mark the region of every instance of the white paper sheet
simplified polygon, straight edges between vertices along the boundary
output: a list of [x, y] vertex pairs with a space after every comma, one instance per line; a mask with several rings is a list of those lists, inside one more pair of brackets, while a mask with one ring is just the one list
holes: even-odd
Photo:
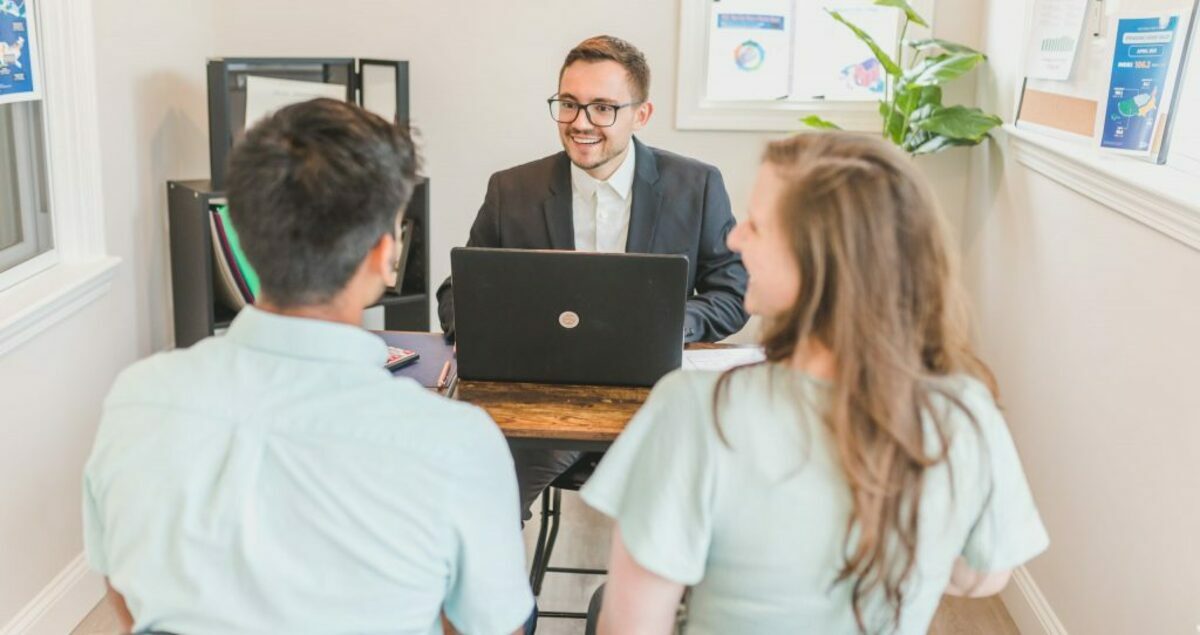
[[[803, 87], [803, 94], [793, 91], [793, 99], [822, 99], [832, 101], [877, 101], [885, 98], [886, 71], [877, 61], [869, 47], [858, 39], [850, 29], [834, 20], [825, 10], [836, 11], [846, 20], [868, 33], [889, 56], [894, 58], [899, 34], [899, 10], [888, 7], [854, 5], [850, 6], [830, 5], [826, 7], [816, 3], [801, 3], [796, 18], [796, 34], [794, 87]], [[820, 46], [811, 46], [818, 41]]]
[[788, 97], [791, 78], [791, 55], [793, 23], [791, 2], [776, 0], [723, 0], [718, 3], [711, 2], [708, 48], [707, 99], [728, 101], [773, 100]]
[[721, 371], [737, 366], [759, 362], [765, 359], [762, 349], [758, 347], [740, 347], [734, 348], [684, 350], [682, 368], [694, 370], [712, 370]]
[[254, 76], [246, 76], [246, 128], [250, 128], [257, 122], [279, 109], [289, 105], [323, 97], [341, 100], [346, 100], [346, 86], [342, 85]]
[[1092, 0], [1036, 0], [1028, 47], [1026, 75], [1032, 78], [1064, 81], [1070, 78], [1089, 4], [1093, 4]]

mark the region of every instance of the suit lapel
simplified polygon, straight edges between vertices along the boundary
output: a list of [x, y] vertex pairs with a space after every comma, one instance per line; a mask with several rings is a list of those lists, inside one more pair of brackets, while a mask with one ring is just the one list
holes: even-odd
[[574, 250], [573, 206], [569, 162], [565, 153], [560, 153], [560, 160], [555, 162], [550, 188], [550, 197], [543, 202], [543, 210], [550, 242], [550, 248], [561, 250]]
[[650, 253], [653, 245], [653, 241], [662, 195], [658, 182], [658, 174], [656, 161], [652, 152], [634, 137], [636, 164], [632, 192], [633, 196], [626, 252], [631, 253]]

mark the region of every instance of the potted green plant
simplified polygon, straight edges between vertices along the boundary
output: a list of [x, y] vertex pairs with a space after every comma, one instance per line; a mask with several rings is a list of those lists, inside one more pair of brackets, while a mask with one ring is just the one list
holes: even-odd
[[[942, 86], [964, 75], [987, 59], [984, 54], [965, 46], [937, 38], [906, 40], [908, 28], [912, 23], [928, 28], [928, 23], [904, 0], [875, 0], [874, 5], [894, 7], [900, 10], [903, 21], [894, 56], [883, 50], [870, 35], [846, 19], [837, 11], [827, 11], [833, 19], [849, 28], [857, 38], [867, 45], [886, 74], [885, 97], [879, 103], [883, 136], [913, 155], [934, 153], [951, 147], [977, 145], [990, 136], [989, 131], [1002, 124], [1001, 118], [978, 109], [960, 105], [948, 106], [942, 104]], [[805, 125], [820, 129], [838, 129], [838, 125], [813, 114], [801, 120]]]

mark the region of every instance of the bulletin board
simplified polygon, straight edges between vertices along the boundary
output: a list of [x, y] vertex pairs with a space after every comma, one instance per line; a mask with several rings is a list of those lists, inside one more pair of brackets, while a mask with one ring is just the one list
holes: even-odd
[[[869, 0], [684, 0], [681, 4], [676, 126], [681, 129], [794, 131], [802, 128], [801, 118], [815, 114], [852, 130], [879, 130], [882, 72], [867, 47], [855, 39], [851, 31], [828, 15], [825, 9], [836, 10], [875, 37], [889, 54], [895, 55], [892, 46], [899, 38], [900, 11], [875, 5]], [[914, 0], [909, 3], [931, 24], [929, 29], [912, 24], [904, 39], [929, 38], [933, 25], [934, 0]]]
[[[1170, 129], [1179, 93], [1178, 82], [1193, 55], [1188, 46], [1195, 38], [1198, 0], [1079, 0], [1088, 4], [1084, 24], [1069, 77], [1060, 80], [1026, 77], [1019, 97], [1016, 121], [1018, 127], [1096, 147], [1108, 145], [1110, 150], [1123, 151], [1112, 143], [1114, 123], [1119, 114], [1112, 107], [1122, 95], [1116, 65], [1132, 58], [1127, 34], [1131, 24], [1165, 16], [1174, 18], [1171, 45], [1165, 53], [1169, 58], [1169, 81], [1162, 92], [1143, 97], [1135, 104], [1132, 94], [1125, 101], [1135, 106], [1142, 105], [1142, 115], [1150, 114], [1154, 117], [1147, 132], [1153, 137], [1150, 146], [1146, 151], [1131, 152], [1158, 163], [1165, 162], [1169, 147]], [[1026, 45], [1026, 69], [1030, 68], [1030, 61], [1037, 53], [1038, 42], [1034, 36]], [[1027, 34], [1035, 30], [1039, 0], [1034, 0]], [[1137, 115], [1136, 106], [1128, 114]]]

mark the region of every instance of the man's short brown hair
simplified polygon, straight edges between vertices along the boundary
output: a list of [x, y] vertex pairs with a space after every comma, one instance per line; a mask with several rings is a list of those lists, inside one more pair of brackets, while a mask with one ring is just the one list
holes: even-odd
[[619, 38], [607, 35], [599, 35], [587, 39], [580, 43], [568, 53], [560, 70], [560, 82], [567, 67], [577, 61], [596, 62], [610, 60], [618, 63], [627, 71], [633, 92], [634, 99], [640, 103], [648, 99], [650, 80], [650, 70], [642, 52], [628, 42]]

